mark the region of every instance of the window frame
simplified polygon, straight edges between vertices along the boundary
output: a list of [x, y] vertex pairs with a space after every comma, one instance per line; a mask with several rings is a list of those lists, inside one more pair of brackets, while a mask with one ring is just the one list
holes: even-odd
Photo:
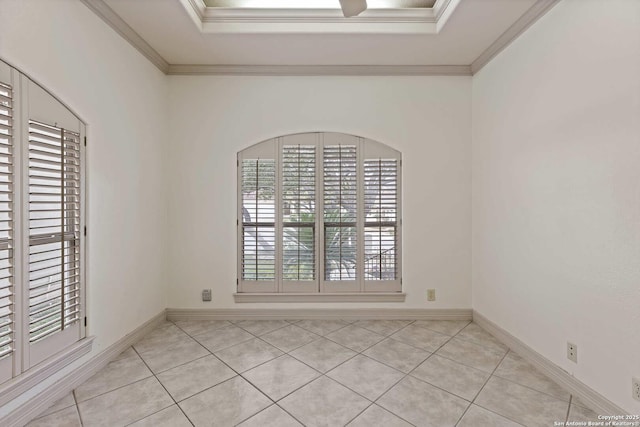
[[[13, 197], [12, 220], [13, 252], [11, 259], [13, 278], [11, 299], [13, 348], [9, 356], [0, 359], [0, 405], [29, 385], [34, 378], [44, 379], [53, 372], [52, 367], [60, 368], [91, 350], [91, 338], [87, 339], [86, 316], [86, 239], [85, 235], [87, 211], [86, 146], [86, 125], [75, 113], [44, 88], [14, 67], [0, 60], [0, 81], [11, 86], [13, 95], [12, 140], [13, 163], [12, 167]], [[31, 147], [30, 128], [31, 120], [51, 126], [60, 131], [59, 172], [54, 166], [49, 173], [59, 173], [60, 186], [51, 184], [51, 194], [60, 195], [60, 226], [61, 230], [38, 236], [30, 236], [30, 219], [36, 219], [37, 209], [30, 207], [42, 202], [30, 198], [30, 156], [39, 150]], [[42, 278], [59, 276], [60, 289], [45, 292], [42, 296], [59, 291], [62, 298], [59, 304], [51, 303], [51, 308], [59, 309], [62, 323], [71, 316], [64, 301], [67, 296], [78, 302], [77, 312], [69, 322], [38, 340], [30, 341], [30, 279], [53, 270], [52, 274]], [[69, 222], [68, 192], [64, 190], [71, 181], [66, 176], [70, 174], [77, 175], [75, 210], [78, 216], [75, 233], [67, 232]], [[54, 248], [51, 256], [47, 255], [43, 264], [38, 264], [37, 257], [30, 256], [30, 248], [46, 243], [60, 243], [60, 250]], [[76, 265], [69, 268], [71, 256], [67, 250], [72, 240], [78, 251]], [[77, 288], [71, 289], [65, 281], [72, 276], [77, 276]], [[67, 154], [70, 144], [76, 144], [73, 156]], [[58, 214], [43, 214], [55, 221]], [[70, 172], [67, 168], [72, 166], [73, 161], [77, 171]], [[50, 325], [56, 325], [57, 320], [49, 318]], [[54, 273], [59, 264], [62, 272]], [[30, 278], [30, 263], [34, 269]], [[66, 138], [73, 134], [74, 141]], [[75, 303], [70, 306], [76, 313]], [[69, 272], [78, 269], [73, 275]], [[47, 155], [57, 154], [53, 151]]]
[[[313, 132], [286, 135], [267, 140], [241, 150], [237, 154], [237, 292], [236, 296], [265, 294], [273, 297], [277, 295], [309, 295], [327, 295], [382, 294], [398, 294], [402, 292], [402, 160], [400, 152], [386, 145], [369, 139], [340, 133], [326, 132]], [[315, 279], [306, 281], [293, 281], [283, 280], [283, 193], [283, 146], [298, 145], [315, 146], [315, 242]], [[324, 147], [332, 145], [356, 145], [356, 269], [355, 280], [328, 280], [325, 276], [325, 246], [324, 197], [324, 164], [325, 158]], [[244, 237], [242, 175], [243, 161], [257, 159], [274, 160], [276, 177], [274, 188], [274, 230], [275, 236], [274, 281], [245, 280], [243, 276], [243, 241]], [[395, 280], [366, 279], [364, 274], [365, 262], [365, 243], [364, 239], [365, 217], [364, 201], [365, 195], [364, 165], [366, 160], [380, 160], [396, 160], [395, 213]]]

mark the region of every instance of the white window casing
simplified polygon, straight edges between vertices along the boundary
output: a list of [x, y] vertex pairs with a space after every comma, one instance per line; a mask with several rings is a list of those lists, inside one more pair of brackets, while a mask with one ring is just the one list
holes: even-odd
[[381, 143], [351, 135], [323, 132], [290, 135], [271, 139], [252, 146], [238, 153], [238, 293], [336, 293], [401, 292], [401, 156], [399, 152]]

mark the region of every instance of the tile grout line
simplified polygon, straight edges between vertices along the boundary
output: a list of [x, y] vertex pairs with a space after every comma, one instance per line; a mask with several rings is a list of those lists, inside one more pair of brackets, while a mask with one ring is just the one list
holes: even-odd
[[[267, 398], [272, 404], [242, 420], [237, 424], [239, 424], [249, 419], [270, 407], [278, 404], [274, 400], [236, 370], [215, 354], [205, 347], [209, 353], [230, 369], [236, 374], [235, 376], [205, 389], [180, 401], [183, 401], [196, 395], [213, 388], [219, 385], [238, 377], [245, 381], [252, 387]], [[255, 338], [252, 339], [258, 339], [275, 348], [282, 352], [282, 350], [263, 340], [258, 336], [236, 325], [232, 322], [228, 322], [232, 325], [244, 330]], [[288, 353], [283, 352], [283, 354], [262, 363], [244, 371], [245, 372], [267, 363]], [[246, 340], [217, 351], [222, 351], [247, 342], [250, 340]], [[182, 330], [193, 339], [199, 342], [196, 338], [190, 335], [186, 331]], [[285, 325], [281, 328], [278, 328], [273, 331], [281, 329], [289, 325]], [[263, 335], [273, 332], [274, 331], [266, 332]], [[298, 421], [296, 418], [289, 414]]]
[[[190, 335], [185, 331], [183, 330], [184, 333], [188, 335], [206, 349], [210, 354], [236, 374], [236, 375], [232, 377], [213, 385], [202, 390], [196, 393], [181, 400], [181, 402], [186, 400], [196, 395], [211, 389], [219, 385], [234, 379], [234, 378], [239, 377], [248, 383], [260, 393], [273, 403], [276, 404], [272, 399], [261, 390], [248, 380], [240, 373], [221, 359], [210, 350], [203, 345], [194, 337]], [[229, 347], [219, 350], [220, 351], [245, 343], [250, 340], [245, 340]], [[228, 322], [232, 325], [241, 329], [243, 329], [230, 322]], [[248, 333], [255, 337], [253, 338], [258, 338], [250, 332], [246, 331]], [[190, 422], [192, 421], [187, 417]], [[215, 329], [221, 329], [220, 327]], [[276, 358], [268, 360], [270, 361]], [[180, 407], [180, 405], [177, 406]]]
[[528, 385], [520, 383], [514, 380], [500, 376], [499, 374], [492, 374], [492, 376], [519, 386], [544, 395], [546, 396], [565, 403], [570, 403], [572, 395], [568, 392], [566, 393], [570, 395], [569, 400], [565, 400], [556, 396], [552, 395], [548, 393], [534, 388]]
[[[151, 372], [153, 376], [156, 380], [162, 387], [170, 398], [191, 424], [193, 426], [195, 425], [183, 410], [178, 403], [153, 371], [148, 365], [146, 361], [142, 358], [136, 349], [132, 345], [133, 350], [143, 362]], [[129, 423], [129, 425], [135, 422], [140, 421], [165, 409], [169, 408], [171, 405], [166, 408], [163, 408], [138, 420]], [[205, 357], [207, 356], [202, 356]], [[198, 360], [200, 359], [195, 359]]]
[[[359, 355], [363, 355], [364, 357], [368, 357], [361, 353], [365, 351], [381, 342], [387, 338], [381, 334], [377, 334], [384, 337], [383, 339], [362, 350], [361, 352], [355, 351], [351, 348], [349, 348], [326, 337], [326, 335], [336, 332], [348, 326], [353, 325], [355, 326], [354, 323], [349, 323], [343, 327], [327, 333], [325, 336], [318, 334], [318, 338], [310, 342], [303, 344], [302, 345], [290, 350], [289, 352], [284, 352], [284, 354], [289, 356], [319, 373], [321, 374], [319, 376], [290, 392], [276, 401], [274, 403], [288, 414], [292, 416], [295, 419], [300, 422], [300, 421], [287, 411], [283, 408], [278, 403], [290, 395], [294, 393], [302, 388], [323, 377], [327, 378], [327, 379], [335, 382], [341, 386], [351, 391], [366, 400], [371, 402], [362, 412], [356, 415], [356, 417], [360, 415], [365, 410], [369, 407], [374, 404], [374, 402], [362, 395], [356, 391], [326, 375], [326, 374], [309, 365], [303, 361], [296, 358], [292, 355], [290, 353], [296, 350], [314, 342], [318, 341], [323, 338], [324, 338], [340, 346], [348, 349], [354, 351], [354, 355], [332, 368], [327, 371], [327, 373], [335, 369], [351, 360]], [[408, 324], [398, 330], [403, 329], [414, 322], [409, 322]], [[358, 326], [358, 328], [364, 329], [370, 332], [374, 332]], [[305, 328], [305, 330], [311, 333], [315, 333]], [[258, 387], [251, 383], [254, 387], [258, 388]], [[261, 339], [261, 337], [257, 337], [255, 338]], [[244, 372], [247, 372], [253, 368], [252, 368]], [[249, 380], [243, 377], [246, 380], [250, 382]], [[299, 326], [302, 329], [304, 329], [303, 327]], [[267, 344], [273, 345], [271, 344], [267, 342]], [[396, 383], [389, 388], [394, 386], [397, 382]], [[262, 364], [267, 363], [266, 361]], [[391, 413], [396, 416], [396, 415], [389, 411]], [[353, 419], [349, 421], [350, 423]], [[398, 370], [393, 368], [391, 369]], [[263, 334], [266, 335], [267, 333]]]
[[[453, 336], [448, 336], [450, 337], [437, 348], [437, 349], [430, 353], [428, 357], [415, 367], [407, 373], [397, 382], [391, 387], [378, 397], [374, 402], [375, 403], [379, 400], [386, 394], [394, 387], [409, 376], [427, 384], [434, 387], [433, 385], [425, 381], [423, 381], [418, 378], [414, 377], [410, 374], [421, 365], [431, 358], [432, 356], [452, 339], [453, 339]], [[380, 406], [392, 414], [406, 421], [400, 416], [389, 409], [381, 405]], [[447, 391], [438, 387], [435, 387], [447, 393], [455, 396], [454, 394]], [[447, 335], [440, 332], [437, 332], [445, 336]], [[415, 321], [411, 323], [412, 325]], [[431, 332], [436, 332], [435, 330]]]
[[[396, 331], [386, 336], [381, 340], [364, 349], [360, 352], [356, 352], [356, 355], [340, 364], [328, 371], [329, 372], [336, 369], [343, 364], [354, 358], [358, 355], [361, 355], [395, 370], [403, 374], [402, 378], [401, 378], [388, 388], [379, 396], [375, 399], [362, 411], [349, 421], [350, 423], [354, 420], [370, 407], [374, 405], [380, 406], [382, 408], [393, 415], [412, 425], [414, 425], [392, 411], [375, 403], [394, 387], [412, 373], [417, 368], [414, 368], [407, 373], [405, 373], [383, 362], [380, 362], [371, 357], [367, 356], [364, 352], [384, 341], [389, 338], [393, 339], [392, 336], [407, 328], [416, 322], [416, 320], [410, 322]], [[410, 346], [419, 350], [431, 353], [422, 361], [416, 367], [420, 365], [430, 358], [437, 351], [443, 346], [450, 341], [454, 337], [429, 329], [429, 331], [438, 333], [450, 337], [433, 352], [430, 352], [422, 348], [419, 348], [396, 339], [394, 340]], [[345, 385], [329, 377], [327, 377], [357, 394], [369, 401], [369, 399]], [[441, 389], [445, 392], [451, 394], [445, 390]]]
[[[284, 328], [291, 325], [291, 324], [285, 321], [284, 321], [286, 324], [275, 328], [271, 330], [266, 331], [259, 335], [261, 335], [265, 335], [276, 331]], [[256, 337], [260, 336], [255, 333], [248, 330], [237, 324], [238, 323], [231, 322], [233, 325], [242, 329]], [[248, 321], [258, 322], [262, 322], [259, 320], [250, 320]], [[238, 321], [234, 321], [237, 322], [242, 322], [242, 320]]]
[[[403, 374], [401, 378], [386, 389], [375, 399], [364, 409], [348, 422], [352, 422], [369, 408], [374, 405], [380, 406], [383, 409], [395, 416], [410, 424], [410, 425], [414, 425], [414, 424], [406, 420], [402, 417], [389, 409], [375, 403], [386, 394], [393, 388], [407, 377], [415, 368], [409, 371], [409, 373], [405, 373], [382, 362], [378, 362], [378, 361], [364, 354], [364, 352], [390, 337], [395, 334], [415, 323], [415, 320], [408, 323], [408, 324], [387, 336], [382, 340], [368, 347], [358, 354], [368, 358], [374, 361], [385, 365]], [[417, 365], [418, 366], [420, 365], [430, 358], [435, 352], [428, 354], [430, 355]], [[453, 337], [449, 337], [449, 339], [439, 347], [436, 351], [452, 338]], [[429, 351], [412, 346], [410, 346], [423, 351], [429, 352]], [[357, 391], [356, 393], [360, 395]], [[338, 382], [339, 384], [344, 385]], [[436, 331], [431, 331], [434, 332]], [[441, 334], [444, 335], [446, 334]], [[400, 342], [402, 341], [397, 341]]]
[[71, 394], [73, 398], [76, 409], [80, 423], [81, 426], [84, 426], [84, 423], [82, 419], [82, 416], [79, 409], [79, 404], [76, 398], [75, 393], [75, 389], [71, 391]]
[[[502, 417], [516, 423], [516, 424], [523, 425], [507, 416], [499, 413], [495, 411], [485, 407], [475, 402], [490, 380], [494, 376], [495, 372], [503, 362], [511, 350], [509, 348], [494, 369], [483, 385], [477, 393], [472, 402], [472, 405], [476, 404], [475, 405], [486, 410]], [[462, 418], [457, 422], [459, 423]], [[499, 378], [501, 377], [496, 377]]]
[[[274, 404], [277, 403], [267, 395], [261, 390], [252, 383], [239, 372], [217, 356], [216, 354], [200, 343], [196, 337], [191, 335], [186, 331], [179, 326], [174, 325], [183, 331], [187, 335], [207, 350], [210, 354], [236, 374], [236, 375], [232, 377], [211, 386], [197, 392], [181, 400], [181, 402], [186, 400], [196, 395], [211, 389], [219, 385], [229, 381], [237, 377], [241, 378], [263, 395]], [[253, 339], [260, 339], [259, 337], [230, 321], [227, 321], [230, 325], [238, 328], [248, 333], [254, 337]], [[247, 342], [251, 340], [246, 340], [224, 348], [217, 351], [222, 351]], [[252, 414], [248, 419], [252, 417], [273, 405], [269, 405], [256, 413]], [[187, 417], [188, 420], [194, 425], [186, 414], [182, 409], [176, 401], [176, 404]], [[276, 358], [271, 359], [256, 366], [256, 367], [269, 362]], [[229, 325], [224, 325], [223, 327], [215, 328], [212, 332], [222, 328]], [[288, 325], [284, 325], [282, 328], [278, 328], [274, 330], [281, 329]], [[264, 333], [267, 334], [274, 331], [266, 332]], [[252, 368], [244, 372], [251, 370]], [[207, 357], [206, 355], [202, 357]], [[191, 363], [190, 361], [186, 363]], [[240, 422], [247, 421], [244, 420]], [[200, 335], [208, 332], [205, 332]], [[272, 344], [266, 343], [270, 345]], [[283, 350], [277, 349], [281, 351]], [[174, 368], [170, 368], [169, 370]], [[178, 365], [183, 366], [184, 365]]]
[[573, 400], [573, 396], [572, 394], [570, 395], [569, 404], [567, 409], [567, 413], [565, 419], [565, 423], [564, 425], [566, 426], [569, 420], [571, 408], [572, 400]]

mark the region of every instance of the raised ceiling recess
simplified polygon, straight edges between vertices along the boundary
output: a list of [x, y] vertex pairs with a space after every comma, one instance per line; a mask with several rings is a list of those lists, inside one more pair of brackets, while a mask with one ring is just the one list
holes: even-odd
[[341, 9], [339, 0], [180, 0], [198, 29], [204, 33], [236, 33], [245, 34], [294, 33], [298, 34], [329, 33], [340, 34], [344, 33], [375, 34], [438, 34], [461, 0], [368, 0], [366, 10], [356, 16], [345, 18]]

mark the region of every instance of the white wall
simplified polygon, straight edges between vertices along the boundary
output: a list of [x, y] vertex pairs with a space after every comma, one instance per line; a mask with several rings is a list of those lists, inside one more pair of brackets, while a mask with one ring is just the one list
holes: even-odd
[[[630, 413], [640, 413], [640, 403], [631, 399], [631, 376], [640, 377], [640, 2], [633, 0], [566, 0], [560, 3], [473, 78], [473, 308]], [[566, 354], [567, 339], [578, 345], [578, 364], [567, 361]]]
[[[236, 152], [265, 139], [291, 133], [313, 131], [333, 131], [353, 134], [382, 142], [400, 150], [403, 155], [403, 279], [407, 298], [405, 303], [367, 304], [303, 304], [302, 307], [399, 307], [470, 308], [470, 111], [471, 79], [466, 77], [215, 77], [171, 76], [170, 81], [170, 119], [171, 245], [171, 270], [168, 304], [170, 308], [297, 307], [301, 305], [255, 304], [234, 304], [232, 294], [236, 288]], [[211, 303], [201, 303], [200, 290], [212, 287], [213, 299]], [[426, 303], [426, 288], [437, 288], [437, 302]]]
[[88, 334], [96, 336], [93, 355], [109, 346], [166, 307], [165, 233], [167, 214], [164, 187], [163, 153], [165, 149], [166, 99], [167, 94], [166, 77], [78, 0], [42, 0], [22, 1], [0, 0], [0, 57], [15, 66], [48, 89], [84, 119], [88, 126], [88, 254]]

